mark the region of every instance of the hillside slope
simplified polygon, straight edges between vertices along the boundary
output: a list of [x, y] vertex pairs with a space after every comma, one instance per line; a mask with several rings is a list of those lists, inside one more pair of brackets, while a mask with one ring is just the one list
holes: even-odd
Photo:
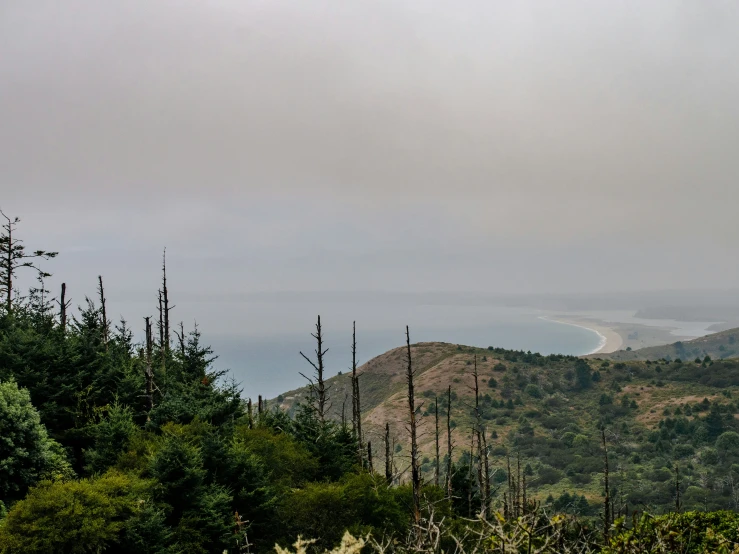
[[[473, 381], [475, 359], [479, 373], [481, 422], [485, 429], [490, 461], [498, 479], [506, 480], [507, 456], [520, 457], [533, 497], [544, 499], [550, 494], [557, 498], [567, 492], [582, 495], [593, 504], [600, 501], [603, 463], [599, 428], [606, 428], [612, 467], [619, 468], [610, 485], [631, 501], [659, 507], [674, 505], [673, 468], [679, 463], [685, 504], [725, 506], [731, 503], [727, 487], [715, 487], [717, 480], [724, 484], [739, 463], [739, 448], [728, 450], [718, 438], [739, 430], [739, 401], [732, 401], [739, 392], [739, 360], [720, 360], [697, 363], [637, 361], [622, 362], [476, 348], [443, 343], [420, 343], [412, 346], [420, 429], [419, 445], [425, 476], [432, 478], [435, 436], [434, 400], [439, 397], [442, 455], [446, 441], [446, 389], [452, 387], [451, 421], [455, 460], [469, 458], [471, 429], [475, 423]], [[398, 347], [362, 365], [360, 381], [365, 439], [371, 440], [378, 466], [384, 457], [383, 430], [387, 422], [391, 426], [396, 466], [402, 477], [408, 466], [407, 402], [405, 377], [406, 349]], [[329, 379], [333, 416], [340, 421], [343, 406], [348, 420], [351, 413], [350, 376], [345, 374]], [[305, 388], [283, 394], [277, 401], [289, 411], [308, 394]]]
[[618, 361], [637, 360], [649, 360], [654, 361], [662, 359], [670, 360], [679, 359], [686, 361], [707, 356], [713, 359], [725, 359], [739, 356], [739, 328], [735, 328], [687, 341], [677, 342], [672, 344], [643, 348], [631, 351], [622, 350], [608, 354], [602, 354], [587, 356], [591, 358], [600, 358]]

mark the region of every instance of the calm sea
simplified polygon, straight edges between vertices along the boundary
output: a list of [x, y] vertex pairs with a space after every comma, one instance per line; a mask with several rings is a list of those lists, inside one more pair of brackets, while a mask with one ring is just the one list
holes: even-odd
[[[333, 304], [311, 307], [304, 304], [294, 309], [277, 306], [250, 306], [258, 314], [269, 314], [262, 330], [251, 325], [242, 333], [233, 332], [216, 334], [207, 332], [207, 326], [203, 327], [203, 339], [212, 346], [219, 358], [214, 365], [219, 369], [228, 369], [243, 389], [243, 396], [255, 398], [260, 394], [269, 398], [306, 384], [299, 372], [310, 374], [312, 368], [300, 355], [300, 351], [312, 356], [316, 343], [309, 334], [314, 331], [315, 315], [307, 316], [320, 310], [324, 327], [324, 341], [329, 350], [325, 357], [328, 377], [348, 370], [351, 365], [351, 320], [356, 317], [359, 364], [363, 363], [376, 356], [405, 343], [405, 325], [409, 324], [412, 342], [440, 341], [482, 347], [492, 346], [550, 354], [555, 353], [581, 355], [598, 348], [601, 337], [589, 330], [540, 319], [542, 312], [527, 309], [444, 305], [415, 305], [400, 302], [396, 305], [357, 305]], [[306, 330], [299, 332], [296, 328], [297, 323]], [[279, 324], [281, 314], [283, 324]]]

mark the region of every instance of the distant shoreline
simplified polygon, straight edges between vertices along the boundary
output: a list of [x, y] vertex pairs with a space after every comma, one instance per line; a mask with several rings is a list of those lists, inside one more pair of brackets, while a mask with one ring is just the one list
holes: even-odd
[[600, 343], [593, 351], [585, 353], [582, 355], [607, 354], [620, 350], [624, 342], [623, 338], [618, 332], [611, 328], [601, 325], [596, 324], [589, 320], [579, 319], [575, 320], [557, 317], [540, 316], [541, 319], [548, 321], [577, 327], [591, 331], [598, 335], [600, 339]]

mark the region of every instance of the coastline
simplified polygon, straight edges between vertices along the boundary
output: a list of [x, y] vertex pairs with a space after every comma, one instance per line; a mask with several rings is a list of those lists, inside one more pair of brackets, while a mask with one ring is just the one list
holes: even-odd
[[600, 338], [600, 342], [597, 348], [590, 352], [585, 353], [582, 355], [607, 354], [620, 350], [624, 343], [623, 337], [616, 331], [612, 328], [597, 324], [591, 320], [585, 319], [575, 319], [556, 317], [540, 316], [541, 319], [553, 322], [577, 327], [588, 330], [597, 334]]

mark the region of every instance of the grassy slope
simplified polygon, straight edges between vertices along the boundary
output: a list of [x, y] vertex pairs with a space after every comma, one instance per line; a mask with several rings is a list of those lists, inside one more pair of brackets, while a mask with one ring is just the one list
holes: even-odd
[[684, 361], [693, 360], [697, 357], [703, 358], [707, 355], [715, 359], [723, 359], [739, 356], [739, 327], [692, 340], [665, 345], [644, 348], [632, 351], [621, 350], [610, 354], [596, 355], [600, 358], [620, 361], [635, 360], [657, 360], [662, 359], [673, 360], [679, 358]]
[[[453, 439], [456, 445], [455, 458], [469, 448], [469, 430], [473, 423], [473, 366], [477, 356], [483, 416], [492, 451], [491, 461], [494, 468], [504, 468], [506, 455], [520, 453], [525, 465], [530, 463], [534, 472], [529, 481], [536, 497], [575, 491], [596, 503], [600, 495], [602, 462], [598, 426], [604, 424], [614, 444], [611, 455], [613, 467], [619, 467], [624, 489], [632, 486], [639, 489], [630, 493], [662, 506], [669, 501], [669, 483], [664, 478], [676, 462], [687, 465], [682, 474], [686, 488], [710, 472], [722, 475], [735, 459], [727, 458], [703, 468], [702, 453], [713, 448], [716, 436], [699, 443], [687, 446], [674, 455], [672, 447], [692, 440], [690, 435], [654, 439], [662, 420], [687, 404], [697, 406], [705, 398], [721, 406], [727, 415], [726, 431], [731, 429], [732, 414], [739, 411], [739, 403], [733, 404], [730, 393], [739, 394], [739, 361], [717, 361], [714, 365], [638, 362], [617, 363], [588, 359], [589, 369], [598, 374], [584, 389], [578, 386], [575, 377], [576, 358], [560, 356], [550, 357], [440, 343], [421, 343], [412, 346], [417, 400], [420, 405], [420, 449], [423, 457], [433, 459], [434, 443], [433, 396], [442, 396], [450, 385], [455, 397], [452, 403]], [[407, 408], [405, 376], [405, 348], [393, 349], [360, 367], [364, 427], [375, 448], [377, 458], [382, 457], [382, 428], [389, 421], [394, 438], [402, 446], [396, 461], [399, 468], [407, 465]], [[333, 415], [338, 419], [345, 401], [347, 417], [351, 413], [350, 380], [347, 374], [330, 378]], [[289, 409], [308, 392], [304, 388], [282, 395], [281, 405]], [[688, 422], [707, 414], [696, 409]], [[555, 479], [546, 479], [543, 475], [554, 468]], [[442, 452], [447, 436], [442, 428]], [[427, 462], [423, 468], [428, 473], [433, 467]], [[515, 402], [512, 410], [507, 400]], [[579, 436], [573, 446], [572, 436]], [[446, 416], [442, 410], [442, 427]], [[727, 343], [729, 334], [722, 333]]]

